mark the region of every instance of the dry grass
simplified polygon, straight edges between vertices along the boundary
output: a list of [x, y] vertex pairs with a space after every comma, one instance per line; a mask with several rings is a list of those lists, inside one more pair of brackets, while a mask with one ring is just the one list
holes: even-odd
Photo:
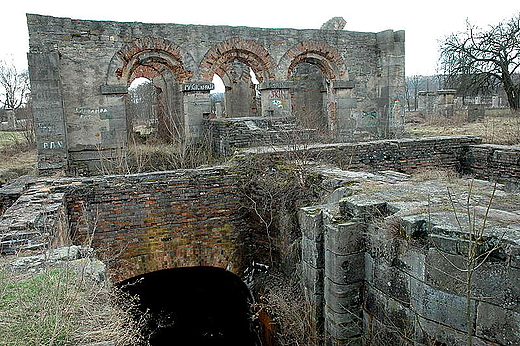
[[65, 267], [57, 268], [47, 268], [37, 273], [22, 272], [0, 267], [0, 345], [35, 346], [88, 345], [95, 342], [111, 341], [118, 345], [134, 345], [139, 343], [139, 331], [129, 312], [128, 304], [124, 305], [121, 294], [106, 283], [95, 282], [80, 271]]
[[520, 114], [511, 114], [503, 116], [488, 116], [474, 122], [469, 122], [459, 117], [453, 117], [449, 118], [443, 117], [431, 117], [427, 118], [414, 117], [418, 122], [411, 124], [407, 124], [406, 129], [413, 137], [444, 136], [445, 135], [474, 135], [482, 138], [484, 143], [488, 143], [506, 145], [516, 145], [520, 144]]
[[35, 146], [27, 143], [24, 138], [22, 132], [0, 132], [0, 185], [6, 183], [23, 175], [32, 174], [36, 174], [37, 158], [36, 150]]
[[311, 305], [301, 288], [298, 281], [295, 277], [289, 279], [280, 273], [271, 273], [261, 278], [262, 282], [261, 284], [263, 293], [255, 307], [260, 317], [264, 311], [270, 319], [270, 326], [263, 327], [270, 327], [270, 334], [273, 344], [286, 346], [301, 345], [313, 346], [323, 344], [323, 340], [317, 333], [316, 325], [310, 316]]

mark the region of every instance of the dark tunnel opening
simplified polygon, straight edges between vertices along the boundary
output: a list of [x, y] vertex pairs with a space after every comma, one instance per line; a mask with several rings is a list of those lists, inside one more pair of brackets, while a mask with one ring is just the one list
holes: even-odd
[[130, 295], [138, 297], [138, 305], [136, 311], [136, 318], [140, 318], [144, 312], [146, 324], [143, 333], [144, 338], [153, 346], [164, 345], [229, 345], [256, 346], [260, 344], [252, 322], [250, 310], [251, 296], [247, 287], [236, 275], [223, 269], [211, 267], [190, 267], [163, 270], [142, 275], [121, 282], [119, 286]]

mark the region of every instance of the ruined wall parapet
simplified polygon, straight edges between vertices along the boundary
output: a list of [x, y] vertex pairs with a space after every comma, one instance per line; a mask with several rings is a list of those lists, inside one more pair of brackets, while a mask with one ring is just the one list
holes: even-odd
[[191, 266], [210, 266], [219, 267], [240, 274], [247, 259], [242, 256], [249, 229], [240, 211], [237, 175], [224, 166], [207, 168], [126, 175], [101, 176], [88, 178], [42, 178], [30, 181], [17, 193], [20, 197], [9, 206], [0, 218], [0, 252], [11, 253], [26, 249], [48, 248], [61, 242], [71, 241], [75, 244], [88, 244], [96, 248], [109, 265], [109, 273], [115, 281], [162, 269]]
[[379, 140], [366, 142], [348, 143], [312, 144], [278, 146], [274, 145], [265, 147], [247, 149], [242, 152], [270, 155], [290, 155], [290, 151], [305, 150], [305, 157], [311, 160], [327, 164], [333, 163], [344, 169], [350, 169], [371, 171], [388, 170], [394, 170], [408, 173], [428, 168], [435, 167], [442, 169], [450, 169], [458, 171], [462, 168], [462, 162], [470, 145], [481, 144], [481, 139], [474, 136], [440, 136], [414, 139]]
[[509, 189], [517, 191], [520, 187], [520, 146], [511, 146], [487, 144], [473, 145], [468, 148], [464, 163], [464, 168], [465, 172], [481, 179], [491, 180], [506, 184]]

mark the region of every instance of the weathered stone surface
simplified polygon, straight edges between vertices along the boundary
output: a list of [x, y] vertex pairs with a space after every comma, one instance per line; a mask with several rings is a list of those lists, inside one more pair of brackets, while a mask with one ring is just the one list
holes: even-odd
[[[102, 150], [117, 147], [125, 149], [127, 136], [124, 88], [136, 77], [156, 78], [159, 70], [166, 77], [165, 88], [179, 90], [188, 87], [182, 94], [167, 99], [174, 107], [173, 112], [182, 119], [179, 135], [194, 141], [202, 136], [203, 118], [211, 114], [209, 91], [214, 74], [222, 75], [230, 94], [240, 94], [238, 85], [244, 70], [252, 69], [260, 83], [262, 116], [291, 116], [295, 110], [306, 108], [305, 98], [290, 97], [301, 90], [295, 87], [299, 68], [308, 64], [310, 54], [321, 77], [314, 90], [321, 92], [320, 86], [326, 79], [348, 89], [324, 89], [329, 105], [319, 108], [323, 113], [324, 126], [338, 138], [353, 136], [355, 131], [371, 138], [387, 134], [389, 123], [391, 133], [404, 125], [385, 108], [396, 99], [398, 105], [404, 105], [404, 32], [366, 33], [340, 30], [345, 20], [336, 18], [324, 26], [324, 30], [271, 29], [239, 27], [165, 24], [125, 23], [80, 20], [28, 14], [27, 21], [30, 40], [29, 65], [37, 121], [42, 123], [52, 112], [55, 116], [50, 126], [67, 125], [75, 135], [70, 137], [51, 129], [52, 138], [44, 138], [42, 133], [37, 132], [41, 170], [65, 169], [72, 159], [67, 156], [69, 151], [95, 150], [96, 145]], [[123, 109], [113, 115], [121, 121], [101, 121], [99, 114], [92, 113], [79, 118], [76, 109], [106, 109], [105, 104]], [[257, 102], [249, 101], [257, 96], [248, 89], [243, 98], [247, 108], [257, 108]], [[378, 122], [361, 115], [370, 108], [378, 114]], [[350, 95], [337, 94], [333, 90], [347, 90]], [[43, 143], [54, 142], [53, 148], [44, 148]], [[147, 63], [157, 67], [151, 71], [146, 70]], [[76, 129], [84, 127], [82, 136]], [[321, 93], [315, 93], [323, 103]], [[351, 103], [346, 108], [343, 99]], [[382, 88], [386, 89], [383, 95], [378, 90]], [[359, 99], [364, 102], [350, 102]]]
[[301, 265], [303, 284], [306, 289], [313, 295], [323, 295], [324, 291], [324, 269], [319, 268], [319, 269], [312, 267], [306, 263], [304, 261]]
[[[468, 321], [466, 317], [466, 298], [434, 288], [418, 280], [410, 278], [410, 302], [413, 309], [420, 316], [463, 332], [467, 331]], [[472, 300], [470, 308], [474, 316], [476, 312], [476, 303]]]
[[346, 24], [346, 20], [342, 17], [333, 17], [323, 24], [320, 29], [323, 30], [343, 30], [343, 29]]
[[325, 249], [341, 255], [345, 255], [362, 251], [364, 248], [364, 229], [362, 224], [359, 220], [355, 222], [342, 223], [325, 227], [325, 241], [324, 245]]
[[520, 344], [520, 313], [504, 309], [495, 305], [489, 304], [484, 302], [480, 302], [477, 308], [476, 327], [476, 334], [480, 337], [496, 342], [502, 345], [516, 345]]
[[362, 335], [362, 317], [361, 309], [352, 310], [347, 313], [339, 314], [327, 308], [325, 310], [325, 330], [331, 337], [337, 340], [342, 340], [344, 344], [350, 345], [350, 341], [354, 342], [357, 339]]
[[311, 240], [305, 236], [303, 236], [301, 242], [302, 261], [308, 264], [314, 268], [324, 268], [324, 259], [323, 244], [322, 242], [318, 242]]
[[298, 215], [301, 230], [303, 235], [310, 240], [315, 241], [323, 241], [323, 225], [322, 206], [315, 206], [309, 207], [301, 208]]
[[336, 284], [327, 278], [324, 281], [325, 287], [324, 293], [326, 306], [331, 310], [337, 313], [343, 314], [359, 308], [362, 302], [363, 284], [359, 283], [344, 285]]
[[329, 251], [325, 251], [325, 277], [338, 284], [349, 284], [362, 281], [364, 277], [364, 253], [359, 253], [347, 255], [339, 255]]

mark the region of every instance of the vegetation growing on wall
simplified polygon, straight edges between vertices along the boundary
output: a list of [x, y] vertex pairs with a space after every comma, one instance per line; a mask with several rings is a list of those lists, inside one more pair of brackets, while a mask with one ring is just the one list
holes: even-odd
[[265, 271], [255, 278], [253, 290], [256, 295], [258, 316], [262, 316], [264, 328], [268, 329], [268, 338], [276, 345], [312, 345], [317, 342], [316, 329], [310, 320], [305, 296], [300, 285], [299, 269], [296, 265], [300, 262], [300, 248], [301, 236], [297, 219], [297, 212], [299, 208], [316, 202], [323, 191], [320, 186], [322, 176], [309, 171], [304, 163], [289, 153], [287, 157], [278, 157], [262, 155], [248, 155], [239, 159], [236, 167], [242, 175], [242, 207], [247, 219], [251, 221], [252, 227], [256, 229], [260, 241], [250, 245], [253, 262], [264, 264], [260, 269]]

